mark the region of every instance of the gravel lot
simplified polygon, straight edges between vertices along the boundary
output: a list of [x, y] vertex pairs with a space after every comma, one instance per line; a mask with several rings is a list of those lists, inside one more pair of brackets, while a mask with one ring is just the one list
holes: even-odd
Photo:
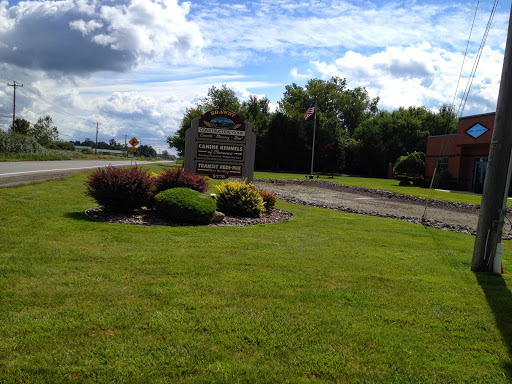
[[[293, 203], [353, 213], [397, 219], [409, 222], [462, 233], [475, 234], [478, 221], [479, 205], [447, 202], [432, 200], [427, 201], [422, 198], [397, 194], [392, 192], [368, 189], [361, 187], [351, 187], [323, 180], [277, 180], [261, 179], [254, 182], [258, 187], [275, 193], [280, 199]], [[504, 239], [512, 239], [511, 216], [509, 211], [505, 227]]]

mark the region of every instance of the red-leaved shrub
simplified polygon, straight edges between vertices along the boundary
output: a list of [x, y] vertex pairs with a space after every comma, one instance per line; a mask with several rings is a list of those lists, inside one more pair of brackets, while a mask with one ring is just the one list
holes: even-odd
[[89, 176], [86, 182], [87, 194], [96, 200], [98, 203], [106, 208], [116, 212], [130, 212], [143, 206], [151, 206], [153, 194], [152, 187], [152, 182], [148, 174], [141, 168], [136, 166], [129, 168], [118, 168], [111, 166], [110, 166], [93, 171]]
[[259, 193], [263, 200], [263, 201], [266, 211], [270, 211], [274, 209], [277, 198], [275, 194], [269, 191], [264, 190], [260, 190]]
[[208, 182], [206, 178], [199, 176], [188, 170], [184, 170], [183, 168], [172, 168], [160, 174], [153, 182], [155, 187], [155, 194], [168, 189], [177, 188], [187, 188], [195, 190], [203, 194], [208, 188]]

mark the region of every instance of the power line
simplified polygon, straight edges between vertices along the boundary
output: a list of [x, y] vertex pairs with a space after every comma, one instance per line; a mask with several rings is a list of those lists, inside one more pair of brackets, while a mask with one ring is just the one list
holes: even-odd
[[472, 70], [469, 77], [468, 84], [466, 85], [466, 89], [462, 97], [457, 114], [459, 117], [462, 116], [472, 85], [481, 57], [492, 23], [498, 4], [498, 0], [495, 0], [482, 38], [479, 49], [475, 58]]
[[36, 97], [42, 102], [55, 108], [60, 112], [71, 117], [79, 119], [85, 121], [90, 121], [91, 119], [84, 118], [73, 114], [68, 112], [59, 106], [58, 106], [53, 103], [46, 100], [41, 96], [39, 95], [34, 91], [27, 87], [26, 90]]
[[454, 108], [456, 96], [457, 96], [458, 89], [462, 75], [463, 70], [469, 47], [474, 26], [475, 21], [477, 14], [479, 6], [479, 0], [477, 0], [477, 4], [475, 10], [474, 16], [469, 35], [464, 56], [459, 75], [456, 88], [452, 102], [452, 109]]

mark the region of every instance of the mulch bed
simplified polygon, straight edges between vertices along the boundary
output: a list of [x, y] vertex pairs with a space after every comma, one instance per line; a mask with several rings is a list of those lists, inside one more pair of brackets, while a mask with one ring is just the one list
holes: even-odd
[[[137, 210], [130, 214], [117, 213], [107, 210], [102, 207], [97, 207], [85, 211], [85, 214], [92, 219], [105, 222], [122, 224], [143, 225], [181, 226], [191, 224], [174, 223], [163, 219], [158, 216], [154, 210], [144, 208]], [[230, 216], [226, 215], [223, 221], [219, 223], [212, 223], [208, 226], [245, 226], [283, 222], [291, 219], [294, 215], [286, 210], [275, 209], [257, 218], [250, 218], [235, 216]]]

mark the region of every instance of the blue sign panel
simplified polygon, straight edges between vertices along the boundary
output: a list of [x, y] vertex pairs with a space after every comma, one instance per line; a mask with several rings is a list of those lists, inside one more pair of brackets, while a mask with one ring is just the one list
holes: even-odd
[[479, 124], [475, 124], [475, 125], [466, 131], [467, 134], [476, 139], [488, 131], [488, 128], [485, 127]]

